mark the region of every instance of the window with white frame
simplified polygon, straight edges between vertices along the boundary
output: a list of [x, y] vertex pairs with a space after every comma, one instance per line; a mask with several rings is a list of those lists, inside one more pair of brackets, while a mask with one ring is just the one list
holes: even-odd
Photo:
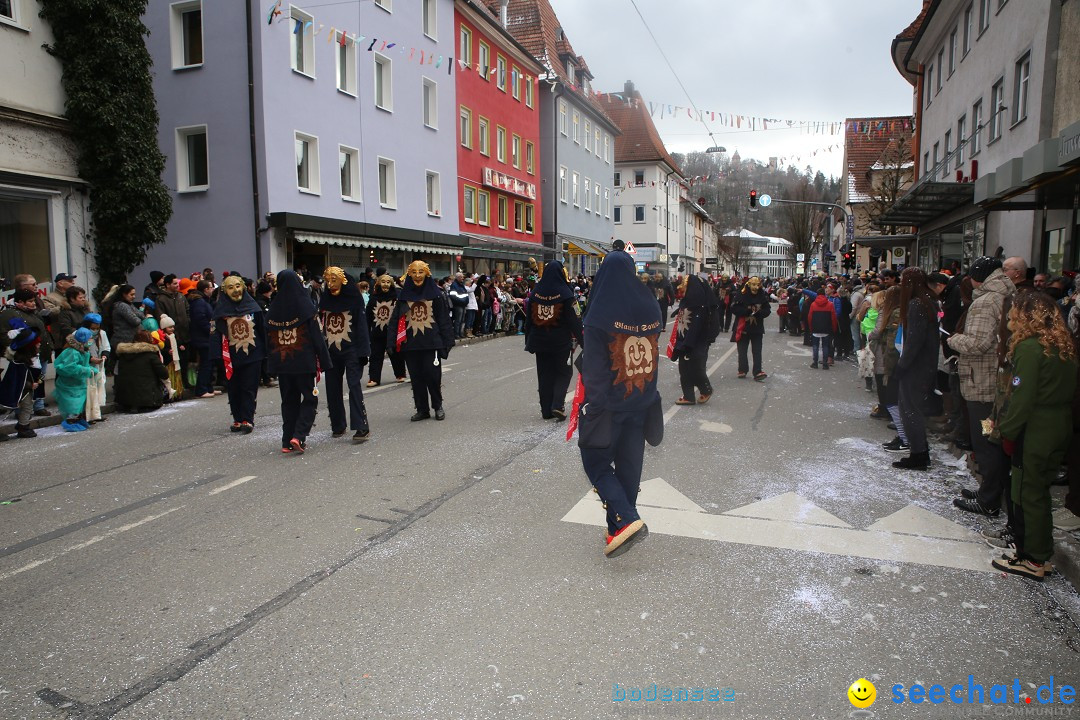
[[458, 59], [469, 65], [472, 65], [472, 33], [463, 23], [459, 29], [459, 44]]
[[530, 203], [525, 205], [525, 232], [528, 234], [533, 234], [534, 230], [534, 214], [535, 210], [534, 205]]
[[641, 187], [645, 185], [645, 170], [634, 170], [634, 186]]
[[392, 61], [388, 58], [375, 52], [374, 67], [375, 93], [375, 106], [381, 109], [392, 112], [393, 108], [392, 75]]
[[498, 228], [505, 230], [508, 226], [508, 199], [504, 196], [500, 195], [498, 198], [498, 215], [497, 219], [498, 223]]
[[933, 88], [934, 66], [930, 65], [927, 71], [926, 80], [926, 84], [924, 88], [926, 99], [926, 106], [931, 105], [933, 94], [932, 90]]
[[428, 204], [428, 214], [437, 217], [443, 214], [443, 196], [442, 185], [437, 173], [429, 171], [424, 179], [424, 188], [427, 192]]
[[581, 140], [580, 135], [580, 117], [578, 111], [574, 109], [572, 117], [573, 138], [574, 142], [580, 144]]
[[963, 25], [963, 36], [962, 59], [970, 52], [972, 45], [972, 40], [974, 33], [974, 11], [973, 4], [969, 4], [964, 12]]
[[478, 119], [478, 149], [480, 153], [486, 156], [490, 156], [490, 148], [489, 123], [488, 119], [481, 116]]
[[610, 135], [605, 134], [603, 139], [604, 145], [604, 159], [606, 163], [610, 164]]
[[490, 226], [490, 192], [481, 190], [477, 192], [477, 223], [484, 226]]
[[572, 192], [573, 204], [576, 208], [580, 206], [580, 199], [579, 186], [580, 174], [577, 172], [572, 172]]
[[940, 142], [935, 142], [932, 147], [932, 163], [931, 170], [938, 168], [940, 160]]
[[514, 168], [519, 169], [521, 168], [521, 139], [518, 135], [514, 134], [511, 141], [511, 163]]
[[525, 87], [525, 103], [528, 108], [533, 108], [534, 104], [534, 86], [535, 78], [527, 76], [524, 81]]
[[532, 142], [528, 141], [526, 143], [526, 170], [529, 175], [535, 174], [535, 146]]
[[374, 4], [380, 7], [389, 12], [393, 11], [392, 10], [392, 0], [374, 0]]
[[568, 133], [567, 120], [567, 106], [564, 100], [560, 99], [558, 102], [559, 118], [559, 130], [562, 135], [566, 137]]
[[470, 109], [461, 105], [459, 114], [460, 122], [459, 126], [460, 136], [460, 143], [463, 147], [471, 149], [473, 145], [472, 134], [472, 113]]
[[19, 4], [19, 0], [0, 0], [0, 19], [6, 20], [18, 25], [20, 21]]
[[601, 132], [598, 126], [594, 130], [594, 153], [597, 158], [601, 157]]
[[422, 10], [423, 31], [426, 36], [433, 39], [437, 39], [437, 0], [422, 0], [423, 5]]
[[604, 218], [611, 218], [610, 192], [610, 188], [604, 188]]
[[982, 111], [982, 100], [980, 99], [973, 104], [972, 109], [972, 117], [971, 136], [972, 140], [971, 147], [971, 155], [973, 156], [981, 151], [981, 133], [983, 124]]
[[207, 190], [209, 185], [208, 168], [208, 138], [206, 125], [177, 128], [176, 133], [177, 181], [177, 191], [184, 192], [203, 191]]
[[500, 126], [497, 126], [496, 135], [496, 160], [504, 164], [506, 161], [506, 129]]
[[297, 186], [300, 191], [315, 194], [320, 193], [318, 140], [316, 137], [297, 132], [295, 136], [295, 148], [297, 175]]
[[642, 205], [634, 205], [634, 223], [645, 223], [645, 205], [641, 204]]
[[396, 162], [388, 158], [378, 157], [379, 202], [381, 207], [389, 209], [396, 209], [397, 205], [396, 190]]
[[1012, 125], [1026, 119], [1029, 90], [1030, 70], [1030, 53], [1026, 53], [1015, 65]]
[[490, 63], [490, 48], [484, 41], [478, 41], [478, 64], [481, 77], [485, 81], [489, 80], [491, 68]]
[[586, 212], [591, 212], [592, 208], [592, 187], [590, 178], [586, 177], [584, 179], [584, 206]]
[[614, 206], [613, 211], [614, 220], [614, 224], [622, 224], [621, 210], [622, 212], [622, 206]]
[[[193, 1], [176, 3], [170, 6], [170, 25], [172, 60], [172, 69], [181, 69], [201, 66], [203, 62], [202, 0]], [[14, 21], [13, 4], [17, 4], [19, 0], [1, 0], [0, 5], [0, 17], [8, 17]]]
[[291, 66], [294, 71], [313, 77], [315, 72], [314, 53], [313, 45], [314, 33], [313, 16], [295, 7], [291, 7], [290, 16], [293, 26], [290, 34]]
[[964, 157], [966, 138], [966, 116], [961, 116], [957, 122], [957, 145], [956, 164], [958, 168], [964, 163]]
[[355, 41], [345, 33], [340, 31], [335, 33], [336, 49], [336, 60], [337, 90], [355, 96], [357, 92], [357, 62]]
[[568, 199], [568, 170], [566, 166], [560, 166], [559, 173], [559, 195], [561, 203], [567, 203]]
[[943, 159], [944, 165], [942, 169], [942, 180], [948, 180], [947, 176], [949, 172], [952, 149], [952, 133], [949, 129], [944, 136], [944, 157]]
[[601, 215], [602, 211], [601, 202], [601, 188], [599, 182], [595, 182], [594, 185], [594, 203], [593, 207], [596, 215]]
[[615, 171], [613, 175], [613, 185], [617, 188], [621, 186], [621, 171]]
[[359, 167], [359, 151], [355, 148], [339, 145], [339, 168], [341, 196], [343, 200], [357, 202], [361, 201], [361, 185]]
[[1004, 100], [1004, 91], [1003, 78], [999, 78], [992, 87], [991, 96], [991, 115], [989, 121], [989, 125], [988, 142], [993, 142], [1001, 137], [1003, 124]]
[[949, 76], [951, 77], [955, 71], [958, 45], [958, 29], [954, 27], [950, 34], [949, 43], [949, 51], [948, 55], [949, 63]]
[[496, 79], [496, 84], [499, 89], [505, 92], [507, 84], [507, 63], [505, 58], [501, 55], [497, 55], [496, 66], [497, 66]]
[[463, 191], [463, 217], [466, 222], [476, 223], [476, 197], [477, 189], [471, 186], [465, 185]]
[[937, 62], [938, 72], [936, 83], [936, 89], [935, 94], [940, 93], [945, 72], [944, 67], [944, 47], [939, 49]]
[[991, 12], [991, 0], [979, 0], [979, 36], [989, 27]]
[[512, 97], [516, 100], [520, 100], [521, 73], [516, 66], [511, 68], [511, 89]]
[[567, 59], [566, 64], [566, 70], [569, 82], [572, 85], [576, 84], [576, 80], [575, 67], [572, 60]]
[[524, 232], [524, 203], [520, 201], [515, 201], [514, 206], [514, 226], [516, 232]]
[[591, 123], [589, 120], [585, 120], [584, 125], [584, 143], [586, 152], [591, 152], [592, 148], [592, 140]]
[[926, 151], [923, 158], [922, 175], [926, 176], [925, 175], [930, 172], [931, 168], [929, 161], [930, 156], [928, 151]]
[[438, 126], [438, 102], [437, 83], [433, 80], [425, 77], [422, 81], [423, 103], [423, 122], [425, 126], [436, 130]]

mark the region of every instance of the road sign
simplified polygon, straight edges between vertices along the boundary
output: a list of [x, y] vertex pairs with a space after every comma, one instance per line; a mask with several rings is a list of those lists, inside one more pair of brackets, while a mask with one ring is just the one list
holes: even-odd
[[771, 204], [772, 200], [771, 196], [767, 194], [764, 194], [759, 197], [758, 202], [761, 207], [767, 207]]
[[661, 253], [658, 257], [658, 261], [661, 262], [667, 262], [668, 260], [668, 255], [665, 253]]
[[637, 255], [637, 251], [638, 252], [632, 243], [626, 243], [624, 251], [628, 254], [634, 256], [632, 255]]
[[796, 274], [798, 275], [805, 274], [805, 268], [804, 264], [801, 262], [796, 264]]
[[805, 254], [803, 253], [797, 253], [796, 257], [796, 261], [799, 263], [803, 263], [805, 260]]

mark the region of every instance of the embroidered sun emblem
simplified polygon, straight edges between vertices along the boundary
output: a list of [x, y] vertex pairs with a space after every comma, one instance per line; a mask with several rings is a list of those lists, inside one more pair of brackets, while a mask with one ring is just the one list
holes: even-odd
[[326, 312], [324, 315], [324, 327], [328, 345], [341, 350], [343, 343], [349, 343], [351, 340], [351, 323], [352, 319], [350, 310], [341, 312]]
[[680, 310], [677, 315], [677, 328], [678, 326], [677, 334], [680, 336], [685, 336], [689, 329], [691, 324], [691, 314], [685, 310]]
[[630, 395], [636, 387], [642, 393], [655, 377], [657, 353], [657, 335], [641, 336], [625, 334], [614, 334], [614, 340], [608, 345], [613, 364], [612, 370], [616, 373], [615, 384], [623, 383], [626, 388], [625, 397]]
[[562, 304], [551, 305], [547, 305], [534, 302], [531, 306], [533, 318], [532, 319], [533, 324], [539, 326], [552, 326], [557, 325], [561, 316], [562, 308]]
[[432, 314], [432, 301], [429, 300], [408, 302], [409, 309], [407, 315], [407, 323], [409, 328], [414, 336], [422, 334], [434, 326]]
[[306, 324], [290, 328], [273, 331], [270, 336], [275, 351], [284, 362], [293, 355], [301, 352], [303, 345], [306, 342], [307, 328]]
[[230, 317], [226, 318], [229, 344], [238, 352], [249, 354], [256, 343], [254, 328], [253, 315], [244, 315], [246, 316]]
[[394, 308], [395, 303], [392, 301], [377, 301], [373, 311], [373, 317], [377, 328], [381, 330], [386, 329]]

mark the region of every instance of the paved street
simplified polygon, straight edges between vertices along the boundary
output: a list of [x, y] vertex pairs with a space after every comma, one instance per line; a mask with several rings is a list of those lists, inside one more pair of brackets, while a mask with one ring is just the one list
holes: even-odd
[[[603, 559], [602, 511], [582, 472], [576, 444], [564, 441], [565, 425], [539, 419], [532, 359], [516, 336], [454, 349], [444, 369], [447, 421], [412, 423], [409, 385], [385, 385], [366, 394], [374, 439], [364, 446], [331, 439], [324, 400], [307, 455], [280, 456], [277, 390], [260, 390], [257, 430], [248, 437], [229, 433], [226, 399], [182, 402], [152, 415], [114, 415], [88, 433], [41, 432], [39, 439], [7, 442], [0, 457], [0, 718], [59, 718], [493, 718], [726, 717], [732, 718], [999, 717], [1043, 709], [1071, 718], [1071, 705], [1038, 705], [1039, 685], [1080, 685], [1080, 602], [1074, 589], [1057, 575], [1041, 585], [990, 570], [990, 550], [975, 533], [985, 525], [950, 506], [968, 471], [937, 445], [931, 473], [894, 471], [879, 444], [893, 438], [883, 422], [866, 418], [873, 399], [848, 363], [827, 372], [809, 370], [808, 350], [771, 326], [765, 344], [765, 383], [736, 379], [734, 346], [722, 335], [708, 361], [716, 395], [706, 407], [676, 407], [677, 369], [664, 364], [659, 386], [668, 409], [664, 445], [647, 450], [640, 512], [653, 531], [647, 541], [619, 559]], [[986, 689], [1006, 684], [1010, 705], [894, 704], [893, 686], [969, 685], [969, 675]], [[656, 688], [717, 688], [720, 701], [632, 701]], [[877, 686], [877, 702], [858, 712], [848, 700], [847, 687], [862, 676]]]

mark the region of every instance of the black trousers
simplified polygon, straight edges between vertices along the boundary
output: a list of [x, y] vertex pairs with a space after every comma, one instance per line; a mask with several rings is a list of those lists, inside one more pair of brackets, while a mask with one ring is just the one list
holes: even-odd
[[407, 351], [402, 353], [411, 382], [415, 407], [418, 412], [429, 412], [432, 408], [437, 409], [442, 407], [443, 403], [441, 388], [442, 361], [435, 362], [438, 358], [436, 350], [425, 350]]
[[565, 399], [573, 373], [573, 366], [568, 363], [571, 351], [569, 348], [563, 351], [555, 352], [536, 352], [535, 356], [538, 385], [539, 401], [542, 417], [547, 418], [552, 417], [554, 409], [565, 410]]
[[703, 353], [695, 353], [688, 356], [679, 357], [678, 363], [680, 382], [684, 399], [696, 402], [695, 387], [704, 395], [712, 395], [713, 389], [706, 372], [707, 352]]
[[744, 333], [742, 337], [737, 343], [738, 353], [738, 372], [745, 373], [749, 371], [750, 366], [748, 360], [748, 348], [752, 349], [753, 361], [753, 373], [755, 376], [762, 371], [762, 362], [761, 358], [762, 346], [762, 334], [750, 335]]
[[256, 411], [257, 395], [262, 366], [262, 362], [251, 362], [243, 365], [233, 366], [232, 376], [226, 384], [230, 408], [234, 422], [240, 423], [244, 422], [253, 423]]
[[406, 374], [405, 362], [400, 353], [394, 352], [388, 341], [389, 333], [384, 337], [380, 339], [373, 335], [371, 339], [371, 355], [369, 359], [369, 379], [380, 385], [385, 355], [389, 353], [392, 369], [396, 378], [404, 378]]
[[333, 433], [344, 432], [346, 428], [343, 375], [348, 386], [350, 411], [349, 426], [353, 431], [368, 432], [369, 426], [363, 396], [363, 363], [354, 351], [337, 353], [331, 351], [332, 367], [325, 371], [325, 384], [327, 395], [327, 404]]
[[278, 381], [281, 400], [282, 424], [282, 447], [287, 447], [293, 437], [303, 442], [311, 430], [316, 416], [318, 405], [318, 397], [312, 392], [315, 388], [315, 373], [280, 373]]
[[[934, 379], [933, 371], [910, 369], [899, 378], [898, 387], [899, 407], [911, 455], [928, 452], [928, 448], [923, 401], [933, 385]], [[896, 379], [895, 375], [889, 378], [891, 383]]]

